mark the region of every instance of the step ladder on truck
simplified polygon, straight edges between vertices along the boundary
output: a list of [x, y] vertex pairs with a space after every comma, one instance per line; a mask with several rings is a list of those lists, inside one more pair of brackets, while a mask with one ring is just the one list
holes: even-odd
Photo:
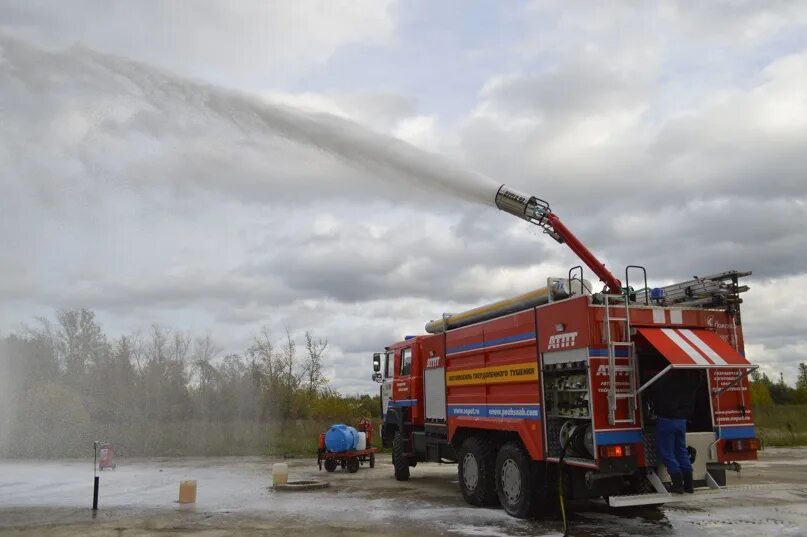
[[[544, 201], [502, 187], [496, 197], [497, 207], [537, 225], [558, 242], [567, 244], [584, 262], [565, 278], [548, 278], [546, 287], [464, 312], [449, 314], [427, 324], [425, 335], [404, 338], [374, 356], [374, 378], [381, 383], [383, 444], [392, 448], [395, 478], [405, 480], [418, 462], [457, 462], [460, 491], [471, 505], [500, 504], [511, 516], [524, 517], [549, 511], [560, 490], [562, 499], [605, 498], [614, 507], [654, 504], [680, 500], [664, 487], [669, 477], [655, 454], [655, 418], [650, 395], [657, 381], [675, 369], [699, 370], [696, 408], [687, 433], [697, 487], [707, 490], [725, 485], [725, 472], [739, 461], [755, 459], [758, 447], [748, 395], [748, 372], [756, 368], [744, 358], [739, 294], [748, 289], [737, 281], [748, 274], [732, 271], [650, 290], [644, 267], [628, 266], [624, 286], [561, 222]], [[594, 293], [582, 272], [585, 265], [605, 284], [602, 292]], [[633, 290], [628, 277], [641, 270], [644, 288]]]

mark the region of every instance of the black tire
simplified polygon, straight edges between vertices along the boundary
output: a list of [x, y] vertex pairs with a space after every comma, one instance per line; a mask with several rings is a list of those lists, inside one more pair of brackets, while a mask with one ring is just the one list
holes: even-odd
[[348, 472], [350, 473], [354, 473], [358, 472], [360, 464], [358, 458], [353, 458], [347, 459], [346, 467]]
[[375, 466], [375, 457], [374, 453], [370, 455], [369, 460], [369, 468], [374, 468]]
[[408, 480], [410, 476], [409, 463], [405, 455], [405, 441], [400, 431], [396, 431], [393, 438], [392, 455], [392, 460], [394, 468], [394, 474], [397, 481], [404, 481]]
[[462, 494], [467, 503], [477, 506], [491, 506], [497, 504], [497, 496], [495, 488], [495, 453], [493, 444], [484, 437], [473, 436], [466, 439], [460, 448], [458, 455], [458, 478]]
[[329, 472], [333, 472], [335, 471], [337, 467], [337, 463], [335, 459], [326, 459], [324, 462], [324, 466], [326, 471]]
[[534, 514], [534, 510], [536, 503], [536, 466], [519, 442], [508, 442], [499, 449], [496, 459], [496, 468], [495, 475], [496, 491], [501, 505], [506, 512], [512, 516], [519, 518], [526, 518]]

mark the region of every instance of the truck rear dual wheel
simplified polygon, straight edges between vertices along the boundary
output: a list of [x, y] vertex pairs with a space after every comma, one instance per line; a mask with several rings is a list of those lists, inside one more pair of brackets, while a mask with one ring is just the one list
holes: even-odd
[[396, 431], [394, 434], [392, 446], [392, 460], [394, 468], [394, 474], [397, 481], [406, 481], [410, 478], [409, 462], [405, 455], [405, 441], [400, 431]]
[[467, 503], [477, 506], [489, 506], [497, 504], [494, 458], [495, 450], [493, 444], [485, 438], [480, 436], [473, 436], [466, 439], [460, 448], [458, 455], [458, 477], [461, 491]]
[[337, 463], [335, 459], [326, 459], [324, 462], [324, 466], [326, 471], [329, 472], [333, 472], [335, 471], [337, 467]]
[[354, 457], [349, 459], [346, 462], [346, 467], [348, 472], [351, 473], [355, 473], [359, 470], [360, 464], [359, 459]]
[[496, 457], [495, 476], [496, 491], [500, 504], [507, 513], [518, 518], [525, 518], [536, 514], [537, 490], [540, 485], [536, 481], [542, 477], [538, 475], [536, 464], [529, 456], [519, 442], [509, 442], [501, 446]]

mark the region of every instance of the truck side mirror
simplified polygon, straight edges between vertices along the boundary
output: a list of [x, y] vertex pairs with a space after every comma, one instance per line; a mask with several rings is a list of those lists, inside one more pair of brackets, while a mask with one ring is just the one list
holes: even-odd
[[373, 356], [373, 371], [377, 373], [380, 372], [381, 368], [381, 354], [379, 353], [374, 353]]
[[383, 377], [381, 373], [379, 372], [374, 372], [372, 376], [372, 380], [379, 383], [383, 381]]

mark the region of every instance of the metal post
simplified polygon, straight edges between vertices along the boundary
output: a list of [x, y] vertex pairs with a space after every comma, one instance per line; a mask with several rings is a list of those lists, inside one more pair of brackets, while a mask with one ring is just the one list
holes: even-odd
[[98, 504], [99, 486], [100, 478], [97, 474], [97, 455], [98, 441], [93, 441], [94, 458], [94, 462], [93, 466], [94, 472], [94, 478], [93, 497], [92, 510], [96, 512], [98, 508]]
[[99, 485], [100, 477], [96, 475], [94, 478], [93, 501], [92, 511], [98, 511], [98, 505]]
[[642, 392], [670, 370], [672, 369], [672, 365], [668, 365], [668, 366], [658, 373], [656, 375], [646, 382], [638, 389], [637, 394]]

